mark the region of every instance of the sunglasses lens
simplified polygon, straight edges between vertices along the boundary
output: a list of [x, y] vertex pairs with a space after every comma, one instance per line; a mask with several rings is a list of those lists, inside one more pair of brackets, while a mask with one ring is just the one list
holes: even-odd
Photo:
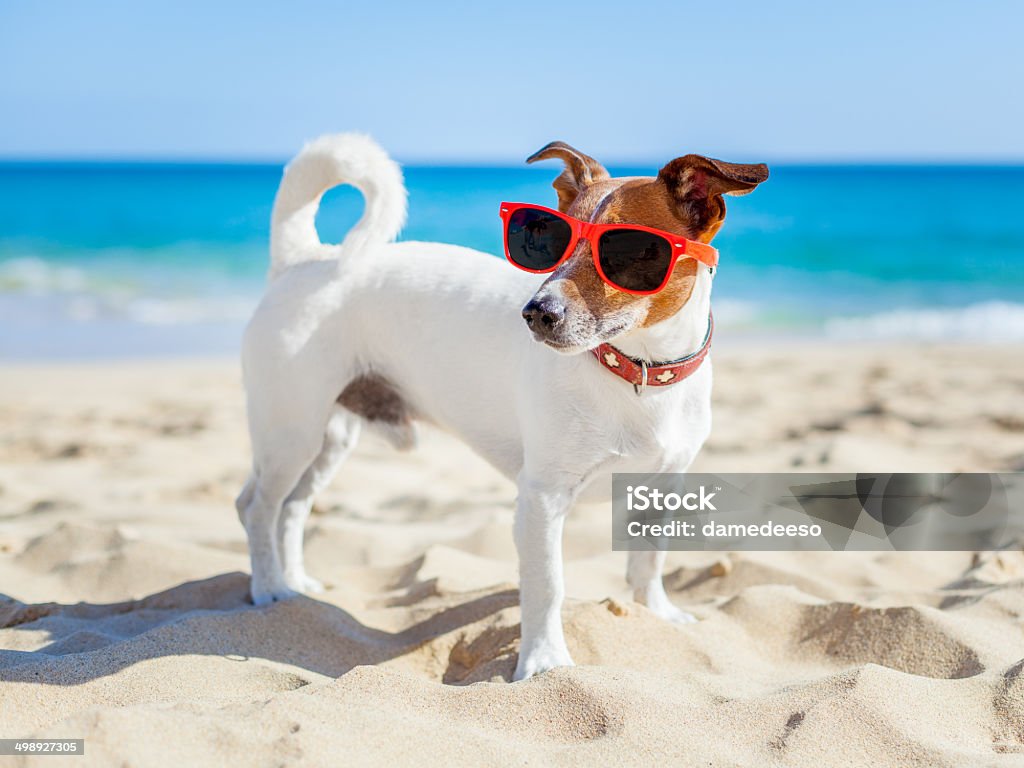
[[606, 231], [599, 238], [599, 261], [606, 278], [618, 287], [631, 291], [654, 291], [660, 287], [671, 267], [672, 246], [665, 238], [644, 231], [623, 229]]
[[519, 266], [527, 269], [540, 271], [553, 269], [563, 256], [572, 238], [572, 228], [567, 222], [556, 216], [541, 210], [526, 208], [520, 208], [512, 213], [508, 221], [506, 232], [506, 241], [509, 255], [512, 261]]

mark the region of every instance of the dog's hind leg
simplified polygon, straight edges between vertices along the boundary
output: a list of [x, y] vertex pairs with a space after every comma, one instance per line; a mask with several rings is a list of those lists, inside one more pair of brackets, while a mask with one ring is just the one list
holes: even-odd
[[254, 456], [254, 472], [239, 497], [239, 505], [249, 499], [240, 516], [247, 533], [252, 570], [251, 594], [254, 604], [262, 605], [295, 596], [296, 592], [286, 583], [279, 553], [277, 530], [281, 507], [322, 450], [327, 414], [313, 421], [307, 412], [304, 419], [279, 420], [277, 424], [261, 424], [259, 429], [252, 429]]
[[645, 606], [659, 617], [679, 624], [696, 622], [695, 618], [672, 604], [664, 590], [662, 574], [666, 553], [662, 551], [632, 551], [628, 552], [627, 581], [634, 591], [634, 599]]
[[340, 466], [356, 445], [361, 426], [359, 418], [338, 407], [328, 423], [320, 453], [306, 471], [283, 505], [278, 525], [279, 544], [285, 583], [296, 592], [319, 592], [323, 590], [322, 584], [306, 574], [303, 555], [303, 542], [304, 528], [312, 507], [314, 497], [328, 485]]

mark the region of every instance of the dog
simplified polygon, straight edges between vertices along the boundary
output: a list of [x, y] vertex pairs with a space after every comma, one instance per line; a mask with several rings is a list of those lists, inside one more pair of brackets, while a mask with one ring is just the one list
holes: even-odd
[[[598, 273], [592, 240], [581, 236], [553, 271], [539, 275], [517, 270], [494, 256], [446, 243], [394, 242], [406, 217], [406, 195], [401, 170], [372, 139], [355, 133], [324, 136], [306, 145], [284, 172], [272, 213], [268, 288], [244, 333], [242, 359], [254, 467], [235, 505], [248, 537], [252, 571], [251, 597], [257, 607], [323, 588], [303, 568], [303, 528], [316, 493], [326, 486], [365, 428], [377, 431], [400, 450], [415, 445], [417, 422], [428, 422], [456, 436], [518, 485], [514, 535], [520, 562], [521, 643], [514, 681], [572, 664], [559, 615], [564, 595], [561, 543], [564, 518], [575, 502], [608, 500], [611, 472], [685, 472], [710, 433], [712, 369], [707, 359], [713, 268], [693, 258], [678, 258], [663, 289], [633, 294], [613, 287]], [[551, 143], [526, 161], [561, 160], [564, 168], [553, 183], [559, 212], [580, 233], [605, 224], [633, 224], [655, 229], [697, 247], [711, 242], [727, 213], [723, 196], [746, 194], [768, 178], [767, 166], [726, 163], [694, 154], [673, 159], [654, 177], [613, 178], [595, 159], [561, 142]], [[663, 619], [684, 624], [696, 620], [670, 602], [661, 583], [664, 552], [629, 552], [626, 577], [636, 600]], [[339, 244], [321, 244], [314, 224], [322, 193], [341, 183], [359, 188], [365, 199], [364, 215]], [[666, 367], [660, 379], [682, 370], [677, 382], [648, 379], [660, 361], [689, 361], [690, 369]], [[617, 367], [643, 376], [629, 380]]]

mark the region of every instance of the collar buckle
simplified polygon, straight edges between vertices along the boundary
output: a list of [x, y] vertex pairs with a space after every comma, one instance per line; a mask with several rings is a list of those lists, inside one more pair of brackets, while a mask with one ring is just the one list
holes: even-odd
[[634, 390], [637, 396], [641, 395], [647, 387], [648, 379], [648, 363], [644, 360], [640, 360], [641, 370], [641, 382], [638, 384], [634, 383]]

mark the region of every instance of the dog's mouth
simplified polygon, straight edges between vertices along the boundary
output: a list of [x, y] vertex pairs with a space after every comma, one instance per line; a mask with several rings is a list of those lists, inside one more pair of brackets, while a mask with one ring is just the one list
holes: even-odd
[[569, 344], [557, 341], [551, 339], [541, 338], [535, 335], [534, 338], [556, 352], [566, 355], [572, 355], [582, 353], [593, 347], [582, 344]]
[[534, 331], [532, 335], [535, 341], [540, 342], [559, 354], [568, 355], [575, 355], [590, 351], [603, 343], [611, 342], [618, 337], [632, 329], [636, 324], [635, 317], [621, 317], [610, 318], [603, 322], [598, 321], [597, 326], [589, 333], [578, 335], [572, 334], [567, 338], [561, 335], [550, 336]]

